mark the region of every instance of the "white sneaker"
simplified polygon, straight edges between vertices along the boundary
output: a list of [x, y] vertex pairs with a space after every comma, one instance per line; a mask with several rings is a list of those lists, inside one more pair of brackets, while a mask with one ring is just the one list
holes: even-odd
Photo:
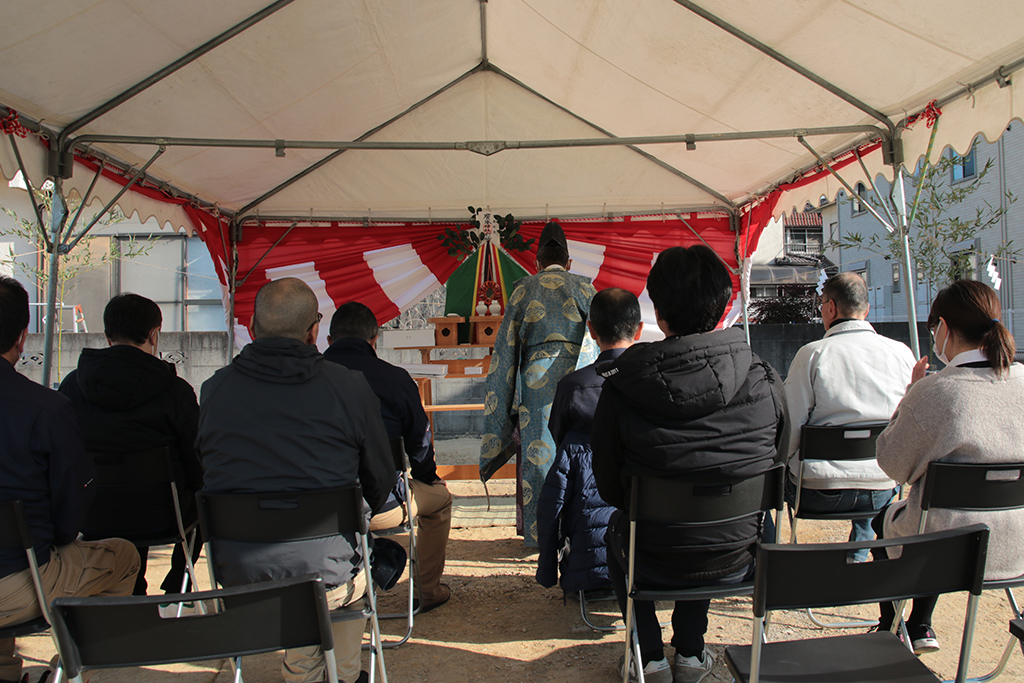
[[158, 606], [158, 611], [161, 618], [167, 619], [194, 615], [200, 612], [195, 603], [190, 601], [181, 603], [160, 603]]
[[[673, 683], [673, 679], [672, 670], [667, 659], [663, 657], [661, 660], [653, 660], [643, 667], [644, 683]], [[631, 656], [630, 663], [629, 681], [632, 683], [638, 683], [639, 679], [637, 673], [636, 665], [637, 663], [635, 658]], [[618, 671], [621, 678], [623, 670], [624, 656], [619, 659]]]
[[686, 657], [676, 654], [674, 662], [674, 683], [700, 683], [711, 671], [714, 664], [714, 657], [710, 650], [705, 647], [701, 657]]

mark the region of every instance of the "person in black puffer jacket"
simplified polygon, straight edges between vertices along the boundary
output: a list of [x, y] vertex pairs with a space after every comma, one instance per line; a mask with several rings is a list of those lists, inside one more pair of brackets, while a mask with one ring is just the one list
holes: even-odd
[[595, 368], [617, 358], [638, 339], [642, 329], [640, 306], [636, 296], [623, 289], [612, 288], [599, 291], [592, 300], [588, 328], [601, 351], [595, 363], [569, 374], [559, 382], [552, 406], [549, 428], [558, 448], [555, 458], [541, 491], [538, 512], [539, 553], [536, 580], [544, 587], [553, 587], [557, 580], [565, 594], [611, 588], [607, 570], [605, 536], [609, 520], [614, 510], [599, 495], [592, 470], [590, 436], [595, 412], [604, 380]]
[[[780, 443], [785, 439], [785, 413], [778, 374], [753, 354], [740, 329], [715, 330], [732, 296], [732, 282], [721, 260], [710, 248], [700, 245], [688, 248], [672, 247], [660, 253], [646, 281], [659, 326], [666, 335], [664, 342], [634, 345], [611, 364], [598, 368], [606, 379], [595, 417], [592, 435], [594, 475], [602, 498], [617, 509], [608, 527], [609, 574], [624, 612], [628, 540], [629, 480], [632, 474], [710, 482], [742, 480], [763, 473], [774, 464]], [[638, 583], [646, 586], [667, 588], [741, 581], [751, 572], [756, 545], [763, 529], [760, 514], [722, 524], [693, 527], [646, 523], [636, 542]], [[634, 602], [642, 663], [648, 683], [697, 683], [709, 674], [714, 660], [704, 644], [709, 601], [677, 602], [673, 613], [674, 668], [665, 658], [661, 633], [653, 602]]]

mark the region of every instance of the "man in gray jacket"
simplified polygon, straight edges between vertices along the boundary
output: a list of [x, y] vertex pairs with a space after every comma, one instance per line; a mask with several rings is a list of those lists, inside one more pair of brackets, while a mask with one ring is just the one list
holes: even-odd
[[[299, 279], [288, 278], [265, 284], [256, 297], [252, 327], [255, 340], [203, 385], [197, 445], [205, 469], [204, 490], [220, 492], [270, 492], [315, 490], [360, 484], [370, 510], [379, 510], [396, 480], [378, 400], [361, 374], [325, 360], [315, 347], [320, 317], [314, 292]], [[368, 582], [354, 539], [344, 536], [270, 545], [223, 541], [213, 543], [218, 573], [225, 585], [239, 585], [316, 572], [325, 579], [330, 608], [347, 605], [362, 599]], [[354, 683], [360, 676], [360, 647], [365, 620], [335, 623], [335, 652], [340, 679]], [[303, 648], [286, 652], [282, 672], [287, 683], [313, 683], [328, 678], [320, 648]]]
[[[786, 494], [791, 505], [795, 499], [795, 479], [800, 457], [801, 425], [843, 425], [889, 420], [906, 391], [915, 361], [911, 350], [904, 344], [878, 334], [866, 319], [869, 309], [866, 283], [857, 273], [843, 271], [829, 279], [822, 289], [822, 319], [826, 332], [823, 339], [804, 345], [794, 357], [785, 381], [786, 400], [792, 428], [787, 453], [790, 471]], [[841, 512], [879, 510], [892, 498], [895, 482], [880, 469], [876, 461], [832, 461], [820, 458], [820, 454], [804, 463], [800, 509], [813, 512]], [[870, 540], [875, 537], [868, 520], [854, 520], [850, 541]], [[867, 550], [852, 554], [852, 560], [867, 560]]]

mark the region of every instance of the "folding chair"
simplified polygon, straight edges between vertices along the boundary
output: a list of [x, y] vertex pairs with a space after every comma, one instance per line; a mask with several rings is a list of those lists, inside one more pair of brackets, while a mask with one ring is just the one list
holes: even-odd
[[[801, 432], [801, 446], [797, 473], [795, 500], [789, 507], [789, 516], [791, 532], [790, 543], [797, 543], [797, 525], [799, 519], [824, 520], [859, 520], [872, 519], [878, 514], [877, 510], [858, 512], [854, 511], [825, 513], [801, 510], [800, 506], [805, 460], [826, 460], [841, 461], [874, 460], [876, 456], [875, 445], [878, 436], [889, 423], [885, 421], [851, 425], [803, 425]], [[816, 617], [811, 609], [807, 609], [807, 616], [816, 625], [823, 628], [855, 628], [875, 625], [878, 621], [857, 619], [845, 622], [823, 622]]]
[[[59, 598], [53, 602], [54, 628], [69, 678], [74, 683], [81, 683], [83, 669], [121, 668], [231, 658], [235, 666], [234, 683], [243, 683], [241, 661], [243, 656], [291, 648], [318, 646], [324, 650], [330, 682], [339, 683], [333, 654], [334, 642], [324, 583], [318, 575], [303, 576], [233, 588], [172, 596], [154, 596]], [[167, 600], [201, 600], [216, 607], [206, 613], [175, 617], [161, 617], [159, 604]]]
[[419, 612], [418, 605], [414, 610], [414, 600], [419, 594], [418, 558], [416, 549], [415, 522], [412, 517], [410, 500], [412, 495], [410, 483], [408, 458], [404, 448], [404, 440], [401, 436], [389, 438], [395, 469], [400, 473], [406, 492], [406, 501], [399, 501], [405, 515], [403, 523], [397, 526], [371, 532], [375, 536], [393, 536], [407, 534], [409, 546], [409, 575], [408, 582], [409, 588], [407, 610], [400, 613], [380, 614], [378, 619], [394, 619], [405, 618], [407, 622], [406, 632], [401, 639], [384, 643], [383, 648], [393, 648], [403, 644], [411, 637], [414, 623], [414, 615]]
[[[179, 591], [187, 592], [190, 579], [194, 589], [198, 587], [192, 556], [198, 522], [193, 522], [186, 527], [183, 520], [177, 486], [177, 477], [167, 446], [148, 450], [124, 452], [87, 452], [95, 467], [96, 473], [92, 487], [96, 493], [86, 520], [85, 541], [113, 537], [123, 538], [138, 547], [150, 547], [175, 544], [180, 545], [185, 555], [186, 571]], [[166, 495], [167, 508], [173, 513], [173, 519], [167, 517], [165, 530], [157, 533], [139, 530], [133, 523], [131, 511], [123, 507], [124, 494], [144, 487], [149, 488], [158, 496]], [[90, 517], [101, 511], [103, 519], [118, 519], [122, 526], [112, 526], [99, 529], [90, 528]]]
[[[929, 510], [938, 508], [971, 511], [988, 511], [993, 512], [1024, 508], [1024, 463], [994, 464], [973, 464], [942, 462], [931, 462], [925, 476], [921, 505], [922, 511], [918, 533], [923, 533], [926, 527]], [[1024, 586], [1024, 575], [1008, 579], [984, 581], [983, 590], [1004, 590], [1015, 620], [1024, 617], [1024, 613], [1016, 601], [1012, 588]], [[980, 682], [991, 680], [1003, 672], [1015, 645], [1014, 639], [1010, 638], [996, 667], [990, 673], [968, 680]]]
[[43, 587], [32, 537], [25, 519], [21, 501], [17, 500], [0, 502], [0, 551], [23, 551], [26, 556], [35, 591], [36, 599], [42, 616], [0, 628], [0, 639], [15, 638], [42, 632], [50, 629], [52, 618], [48, 607], [49, 603]]
[[1010, 625], [1009, 629], [1013, 637], [1014, 637], [1020, 641], [1024, 642], [1024, 618], [1019, 618], [1010, 621]]
[[[755, 618], [751, 645], [726, 647], [725, 662], [737, 683], [757, 683], [763, 681], [876, 681], [914, 683], [938, 683], [938, 679], [891, 630], [793, 641], [764, 643], [764, 621], [770, 611], [897, 601], [915, 597], [961, 591], [969, 591], [956, 683], [965, 683], [978, 602], [982, 588], [989, 530], [981, 524], [919, 536], [854, 543], [793, 545], [765, 544], [758, 549], [755, 567], [753, 609]], [[847, 563], [848, 550], [862, 548], [900, 548], [899, 558], [859, 563]]]
[[[679, 601], [714, 599], [749, 595], [753, 593], [754, 581], [675, 589], [648, 589], [637, 585], [634, 573], [638, 527], [645, 522], [664, 522], [695, 527], [729, 522], [773, 509], [780, 513], [783, 508], [785, 468], [779, 463], [761, 475], [738, 481], [715, 483], [696, 483], [684, 480], [658, 477], [631, 477], [630, 530], [627, 575], [627, 599], [625, 619], [626, 650], [623, 668], [623, 683], [627, 683], [631, 656], [642, 662], [633, 606], [634, 601]], [[644, 682], [642, 667], [637, 665], [640, 683]]]
[[363, 569], [367, 576], [366, 608], [344, 607], [330, 611], [331, 620], [336, 622], [369, 617], [372, 627], [370, 663], [370, 679], [372, 683], [378, 667], [382, 683], [387, 683], [375, 597], [371, 582], [372, 575], [368, 532], [361, 487], [355, 486], [296, 492], [268, 493], [220, 493], [198, 492], [196, 496], [212, 585], [220, 583], [215, 572], [216, 563], [212, 550], [212, 540], [217, 539], [266, 544], [308, 540], [344, 534], [357, 534], [359, 538], [359, 552], [363, 559]]

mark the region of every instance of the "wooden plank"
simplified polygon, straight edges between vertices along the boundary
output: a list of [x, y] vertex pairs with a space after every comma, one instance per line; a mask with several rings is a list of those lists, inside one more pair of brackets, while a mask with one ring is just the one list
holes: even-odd
[[[441, 479], [449, 481], [454, 480], [480, 480], [479, 471], [479, 465], [437, 465], [437, 471], [438, 475]], [[500, 468], [492, 477], [492, 479], [515, 479], [515, 463], [508, 463]]]
[[429, 413], [438, 412], [463, 411], [482, 411], [486, 405], [474, 403], [475, 404], [448, 404], [426, 405], [424, 407], [425, 412]]

